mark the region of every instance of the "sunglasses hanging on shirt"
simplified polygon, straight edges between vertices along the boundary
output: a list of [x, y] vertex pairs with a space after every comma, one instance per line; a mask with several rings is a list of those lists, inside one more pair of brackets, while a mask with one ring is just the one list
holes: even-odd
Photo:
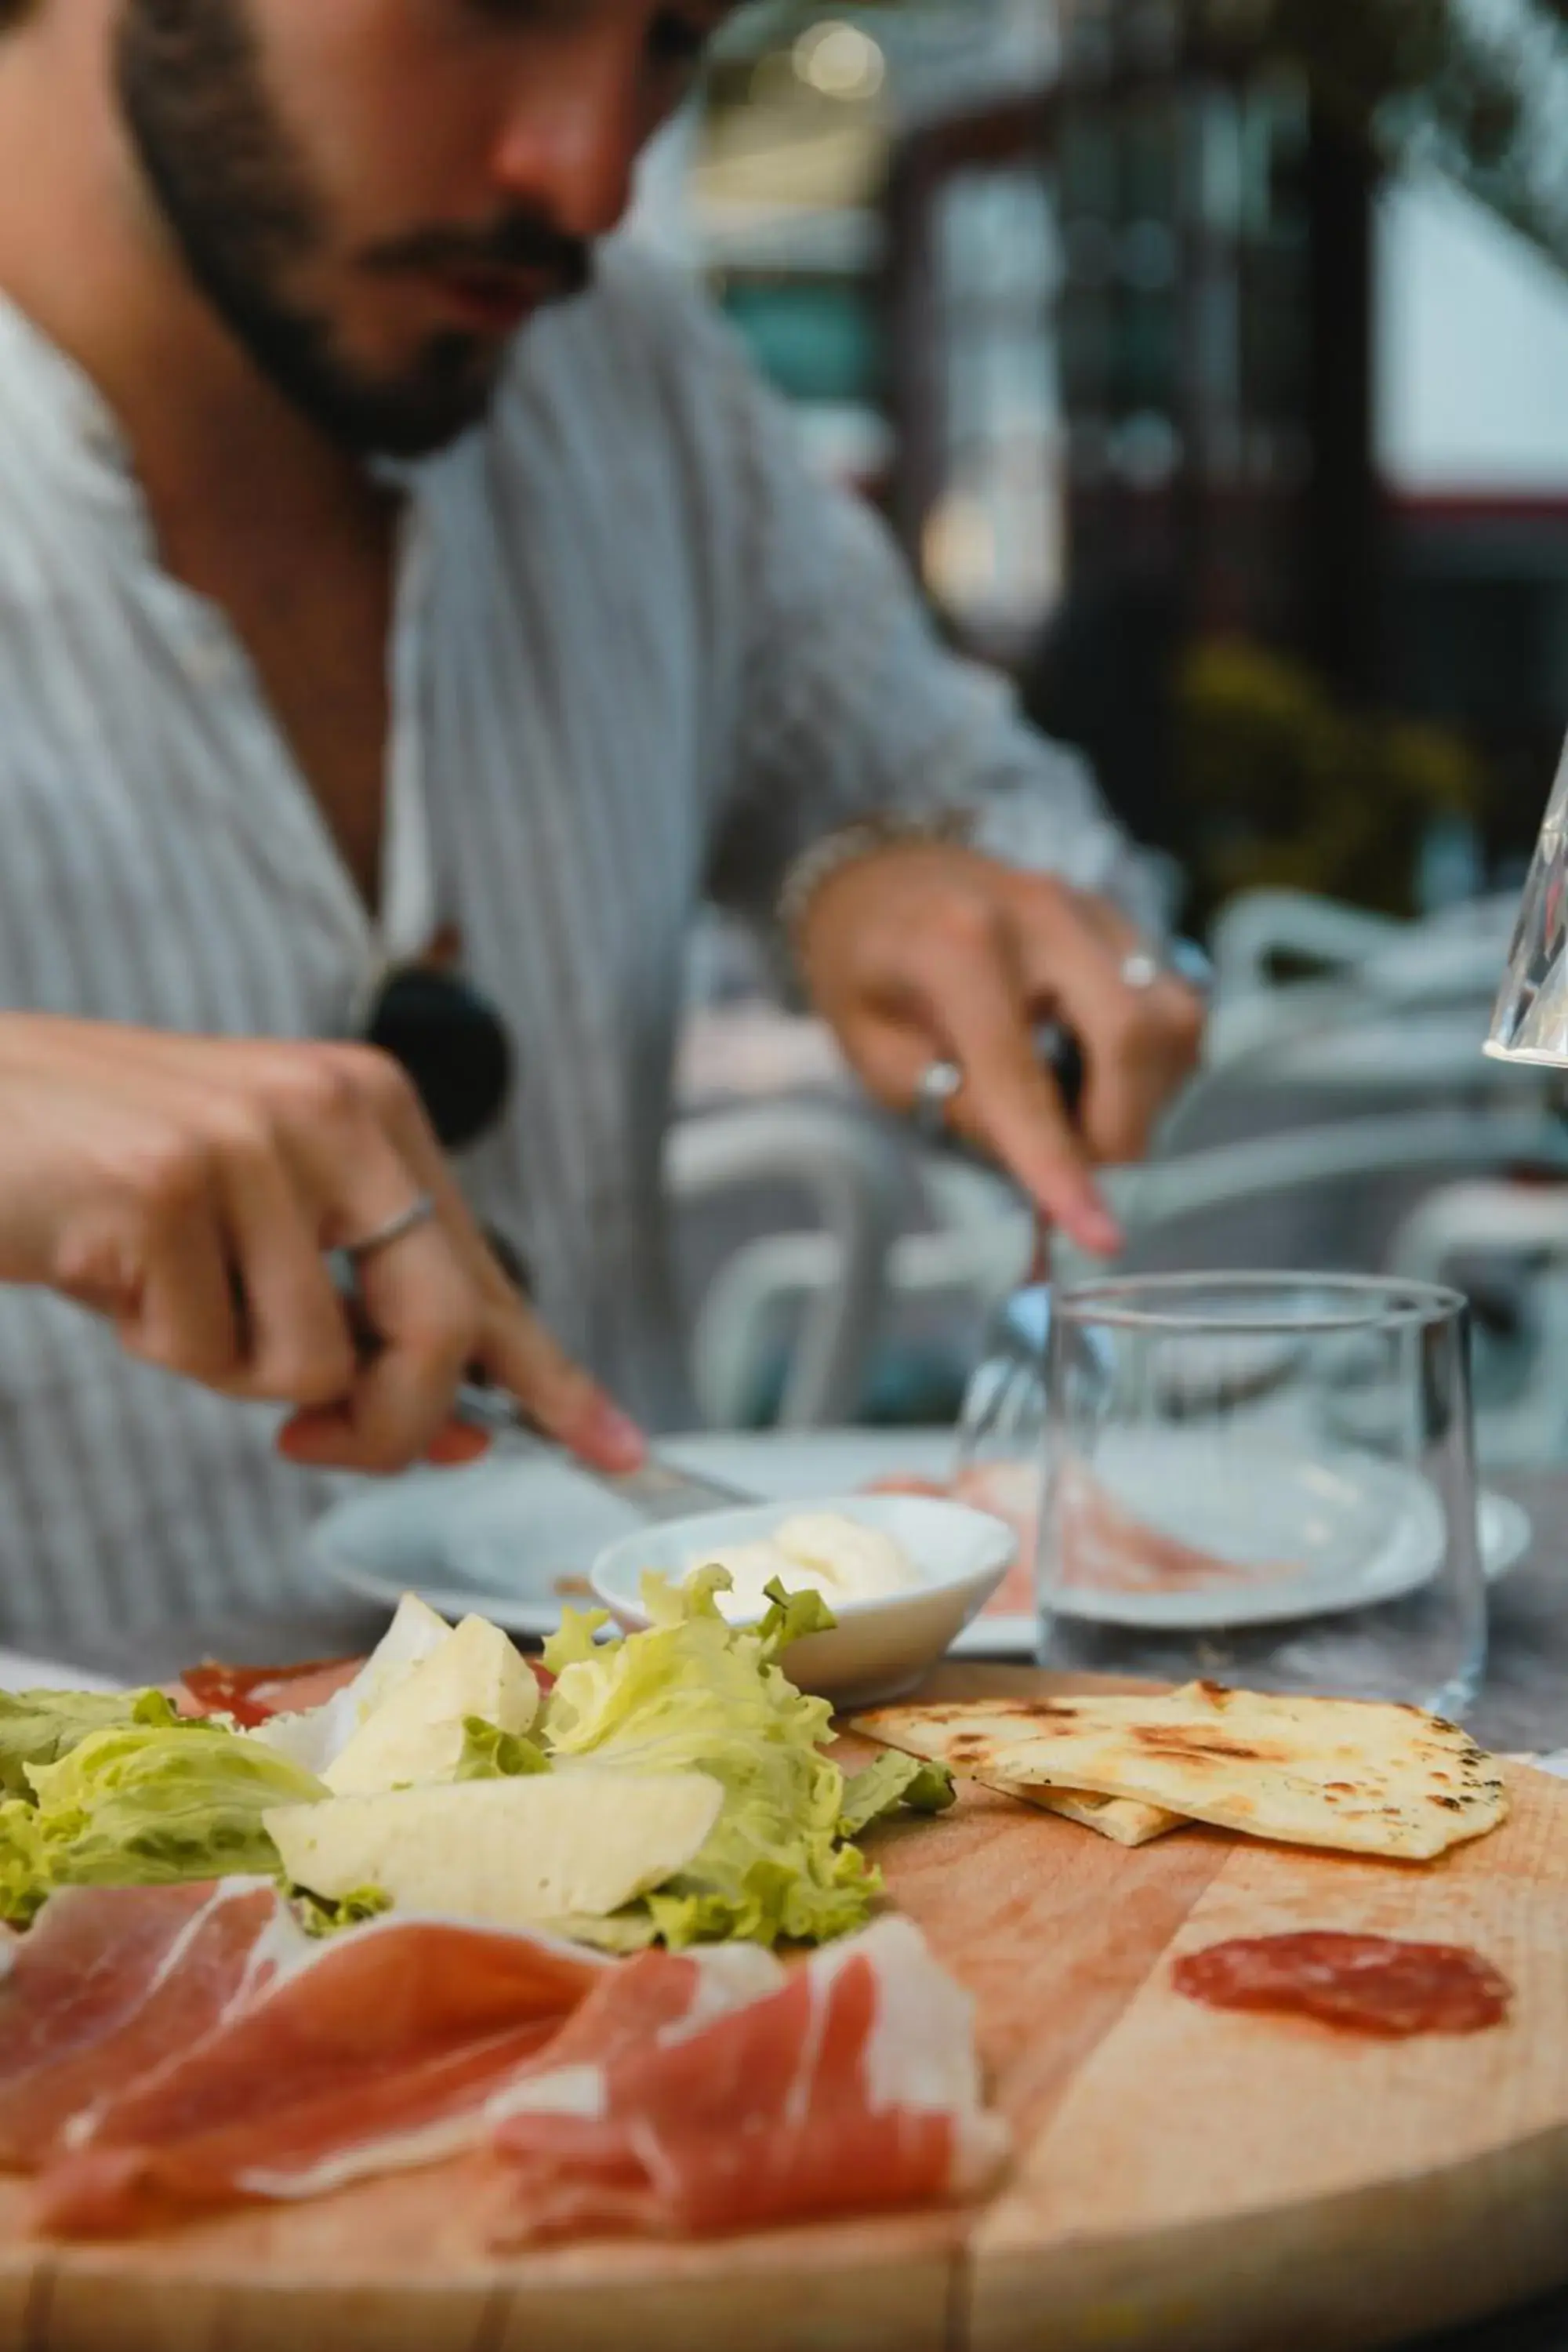
[[[458, 1152], [486, 1139], [499, 1125], [514, 1091], [516, 1076], [513, 1043], [499, 1011], [457, 969], [463, 950], [459, 931], [440, 920], [436, 864], [416, 719], [417, 688], [410, 666], [416, 636], [400, 624], [396, 656], [398, 679], [383, 863], [382, 936], [391, 961], [358, 1024], [363, 1037], [397, 1062], [411, 1081], [442, 1149]], [[526, 1295], [532, 1288], [528, 1265], [504, 1236], [490, 1228], [485, 1237], [510, 1279]]]
[[455, 1152], [480, 1140], [499, 1124], [515, 1083], [511, 1041], [498, 1012], [460, 973], [464, 940], [455, 924], [444, 919], [442, 883], [426, 776], [421, 715], [420, 617], [428, 567], [416, 510], [409, 509], [393, 650], [394, 696], [381, 864], [379, 928], [385, 969], [355, 1024], [365, 1038], [399, 1063], [415, 1087], [442, 1147]]
[[496, 1009], [462, 977], [436, 964], [399, 966], [386, 976], [369, 1012], [364, 1033], [367, 1041], [395, 1059], [413, 1084], [439, 1141], [447, 1150], [460, 1150], [482, 1139], [498, 1125], [512, 1093], [515, 1060], [510, 1037]]
[[[514, 1056], [510, 1039], [500, 1014], [482, 994], [456, 974], [436, 964], [397, 967], [385, 976], [365, 1022], [364, 1039], [397, 1062], [413, 1085], [439, 1142], [450, 1152], [484, 1139], [500, 1121], [514, 1085]], [[522, 1255], [492, 1225], [484, 1226], [485, 1240], [510, 1282], [525, 1296], [532, 1295], [531, 1275]]]

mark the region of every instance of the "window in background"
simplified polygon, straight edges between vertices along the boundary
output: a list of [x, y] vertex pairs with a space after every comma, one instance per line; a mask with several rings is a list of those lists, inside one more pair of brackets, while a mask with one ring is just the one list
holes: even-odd
[[1061, 595], [1063, 561], [1060, 409], [1049, 319], [1059, 271], [1059, 245], [1050, 192], [1037, 168], [998, 164], [961, 169], [943, 187], [932, 228], [933, 263], [929, 295], [932, 340], [944, 379], [939, 402], [941, 487], [923, 521], [920, 554], [924, 582], [940, 609], [965, 637], [1005, 653], [1028, 643]]

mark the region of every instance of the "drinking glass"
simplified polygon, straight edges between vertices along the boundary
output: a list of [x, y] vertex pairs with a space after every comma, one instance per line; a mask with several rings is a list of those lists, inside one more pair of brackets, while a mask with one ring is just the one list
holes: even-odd
[[1553, 785], [1521, 901], [1504, 978], [1496, 1003], [1486, 1053], [1498, 1060], [1568, 1066], [1568, 752], [1565, 749]]
[[1485, 1663], [1486, 1596], [1478, 1540], [1466, 1300], [1437, 1286], [1377, 1278], [1268, 1273], [1131, 1277], [1079, 1285], [1055, 1298], [1047, 1360], [1045, 1471], [1037, 1563], [1040, 1660], [1055, 1668], [1181, 1682], [1199, 1677], [1260, 1689], [1407, 1701], [1454, 1717], [1472, 1703]]

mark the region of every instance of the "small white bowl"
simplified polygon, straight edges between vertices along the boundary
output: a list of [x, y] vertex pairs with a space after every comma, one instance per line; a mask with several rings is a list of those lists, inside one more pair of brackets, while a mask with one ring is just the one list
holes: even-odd
[[1003, 1521], [957, 1503], [918, 1496], [861, 1494], [816, 1501], [759, 1504], [644, 1527], [616, 1540], [599, 1554], [589, 1575], [594, 1592], [624, 1631], [641, 1631], [649, 1622], [640, 1597], [641, 1579], [650, 1570], [679, 1584], [719, 1548], [766, 1538], [800, 1512], [832, 1512], [886, 1533], [903, 1548], [919, 1580], [899, 1593], [837, 1605], [835, 1629], [790, 1644], [781, 1662], [799, 1688], [831, 1698], [841, 1707], [890, 1700], [914, 1687], [979, 1612], [1004, 1577], [1016, 1552], [1016, 1537]]

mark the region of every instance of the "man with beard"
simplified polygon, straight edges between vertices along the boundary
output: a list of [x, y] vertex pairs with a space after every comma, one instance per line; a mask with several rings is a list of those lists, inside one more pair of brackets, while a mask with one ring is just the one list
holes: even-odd
[[[1140, 938], [1132, 862], [1077, 763], [1023, 730], [996, 690], [937, 651], [879, 530], [801, 473], [790, 432], [717, 325], [675, 284], [606, 238], [623, 216], [639, 148], [681, 99], [725, 5], [696, 0], [0, 0], [0, 1003], [205, 1034], [372, 1038], [408, 1061], [478, 1212], [531, 1281], [542, 1320], [644, 1420], [683, 1415], [659, 1219], [660, 1150], [687, 926], [704, 891], [788, 933], [807, 990], [870, 1090], [887, 1104], [938, 1103], [1082, 1244], [1115, 1246], [1091, 1163], [1134, 1154], [1196, 1049], [1198, 1009]], [[286, 1467], [252, 1414], [114, 1360], [94, 1328], [52, 1300], [8, 1299], [0, 1317], [0, 1631], [58, 1641], [108, 1612], [124, 1624], [275, 1602], [297, 1586], [299, 1537], [328, 1489], [298, 1433]], [[539, 1373], [538, 1328], [522, 1313], [508, 1381], [556, 1433], [608, 1463], [638, 1443], [595, 1391]], [[1081, 1035], [1089, 1071], [1077, 1130], [1032, 1051], [1032, 1024], [1048, 1010]]]

